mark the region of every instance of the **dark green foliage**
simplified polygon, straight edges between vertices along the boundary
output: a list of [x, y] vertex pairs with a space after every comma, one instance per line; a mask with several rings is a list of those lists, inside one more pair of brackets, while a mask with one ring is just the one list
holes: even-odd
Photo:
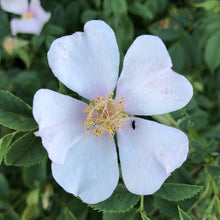
[[96, 210], [102, 211], [105, 213], [124, 212], [128, 211], [129, 210], [136, 205], [139, 200], [140, 200], [140, 196], [132, 194], [129, 192], [127, 190], [124, 186], [120, 185], [118, 185], [111, 197], [104, 201], [100, 203], [95, 204], [90, 206]]
[[30, 166], [40, 162], [40, 161], [46, 157], [46, 152], [42, 145], [41, 144], [41, 139], [36, 137], [33, 133], [28, 133], [21, 137], [10, 146], [6, 156], [5, 159], [6, 159], [5, 163], [8, 165], [23, 166]]
[[6, 91], [0, 90], [0, 124], [1, 124], [6, 127], [16, 130], [21, 131], [29, 131], [34, 130], [38, 127], [32, 116], [31, 109], [32, 108], [20, 99], [10, 93]]
[[[12, 54], [7, 53], [3, 46], [4, 39], [11, 35], [10, 20], [19, 16], [3, 11], [0, 7], [0, 171], [0, 220], [27, 220], [31, 219], [42, 220], [169, 220], [205, 220], [220, 219], [220, 75], [220, 0], [88, 0], [41, 0], [42, 6], [53, 14], [50, 19], [44, 27], [40, 35], [17, 34], [16, 39], [23, 40], [24, 45]], [[48, 65], [47, 52], [54, 39], [65, 35], [69, 35], [77, 31], [83, 31], [83, 26], [85, 22], [92, 19], [101, 19], [107, 22], [115, 32], [120, 52], [120, 69], [122, 68], [123, 58], [127, 50], [137, 36], [147, 34], [157, 35], [163, 40], [172, 59], [174, 71], [178, 72], [186, 76], [192, 84], [194, 89], [194, 97], [185, 108], [162, 116], [153, 116], [151, 119], [167, 125], [175, 127], [185, 132], [189, 138], [190, 146], [188, 157], [183, 166], [175, 171], [171, 175], [158, 191], [152, 195], [142, 196], [132, 194], [127, 191], [120, 178], [118, 187], [110, 198], [98, 204], [88, 205], [72, 195], [65, 192], [52, 178], [50, 164], [47, 160], [47, 154], [41, 143], [41, 139], [33, 134], [39, 127], [33, 118], [31, 106], [35, 92], [41, 88], [47, 88], [80, 99], [79, 95], [71, 91], [55, 78]]]
[[201, 191], [204, 187], [200, 186], [190, 185], [184, 184], [169, 183], [165, 184], [154, 194], [160, 197], [169, 201], [179, 201], [184, 200], [190, 198], [194, 196]]

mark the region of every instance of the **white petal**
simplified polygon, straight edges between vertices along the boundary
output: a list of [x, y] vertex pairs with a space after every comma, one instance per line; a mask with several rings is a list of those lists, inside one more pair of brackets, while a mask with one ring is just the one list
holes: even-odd
[[59, 38], [53, 42], [48, 53], [48, 58], [49, 64], [55, 76], [69, 88], [83, 96], [89, 99], [95, 98], [99, 96], [103, 96], [105, 97], [114, 90], [117, 81], [119, 62], [119, 53], [115, 36], [111, 28], [105, 22], [97, 20], [93, 20], [86, 23], [84, 27], [84, 32], [77, 32], [72, 35]]
[[33, 104], [33, 115], [39, 126], [39, 131], [35, 134], [41, 137], [43, 145], [47, 151], [50, 159], [56, 163], [62, 164], [64, 161], [67, 153], [85, 134], [83, 127], [84, 122], [86, 119], [86, 115], [83, 111], [88, 105], [82, 102], [72, 98], [47, 89], [41, 89], [37, 91], [34, 97]]
[[40, 34], [41, 30], [42, 30], [43, 26], [42, 22], [35, 18], [30, 18], [32, 19], [12, 19], [11, 22], [11, 27], [12, 35], [16, 35], [17, 33], [38, 34]]
[[[123, 178], [125, 184], [129, 191], [136, 194], [145, 195], [152, 194], [157, 191], [169, 175], [173, 171], [182, 165], [182, 164], [186, 159], [188, 152], [188, 138], [183, 132], [177, 129], [154, 122], [138, 118], [130, 118], [128, 122], [121, 129], [122, 134], [117, 135], [118, 140], [119, 152]], [[133, 126], [131, 125], [134, 119]], [[135, 124], [135, 130], [134, 127], [134, 122]]]
[[117, 97], [121, 96], [125, 96], [123, 103], [126, 107], [126, 111], [132, 114], [141, 115], [154, 115], [166, 113], [182, 108], [188, 103], [192, 96], [193, 92], [192, 86], [186, 78], [174, 72], [171, 68], [172, 64], [166, 48], [162, 41], [157, 37], [148, 35], [144, 35], [137, 38], [131, 46], [125, 56], [122, 73], [119, 79], [117, 87]]
[[30, 9], [31, 13], [33, 13], [38, 20], [44, 25], [50, 18], [51, 17], [51, 13], [47, 12], [45, 12], [45, 10], [41, 7], [40, 0], [31, 0], [30, 5]]
[[22, 15], [23, 13], [27, 12], [28, 8], [28, 0], [2, 0], [0, 1], [2, 9], [8, 12], [9, 12]]
[[91, 134], [86, 136], [79, 142], [69, 151], [64, 164], [59, 165], [52, 163], [52, 170], [53, 176], [58, 183], [68, 192], [80, 197], [84, 202], [91, 204], [97, 203], [102, 201], [110, 197], [118, 183], [119, 175], [118, 167], [117, 156], [115, 145], [113, 141], [109, 140], [109, 134], [103, 134], [97, 137]]

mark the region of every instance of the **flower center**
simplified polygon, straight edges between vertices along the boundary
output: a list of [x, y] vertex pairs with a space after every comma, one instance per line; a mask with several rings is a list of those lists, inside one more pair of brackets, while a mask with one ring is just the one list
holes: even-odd
[[124, 114], [125, 107], [122, 105], [124, 97], [122, 95], [121, 99], [117, 102], [112, 98], [113, 94], [113, 92], [108, 95], [108, 99], [103, 98], [105, 97], [97, 97], [96, 99], [92, 99], [92, 101], [87, 108], [83, 110], [87, 115], [87, 119], [84, 124], [83, 127], [85, 130], [87, 135], [92, 129], [93, 136], [94, 134], [97, 138], [98, 136], [106, 131], [110, 134], [110, 140], [112, 140], [116, 130], [120, 128], [125, 122], [128, 117], [128, 116], [125, 112]]
[[27, 11], [29, 12], [24, 13], [22, 16], [23, 19], [30, 19], [34, 17], [34, 16], [31, 12]]

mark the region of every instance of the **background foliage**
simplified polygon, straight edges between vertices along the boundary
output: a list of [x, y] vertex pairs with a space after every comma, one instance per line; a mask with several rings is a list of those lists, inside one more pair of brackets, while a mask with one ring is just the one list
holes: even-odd
[[[21, 219], [95, 220], [126, 220], [153, 219], [157, 220], [176, 219], [185, 220], [196, 219], [209, 220], [220, 219], [220, 85], [220, 1], [216, 0], [87, 0], [42, 0], [41, 2], [46, 11], [51, 11], [52, 16], [39, 36], [20, 34], [16, 38], [24, 43], [10, 54], [5, 51], [3, 44], [5, 37], [10, 36], [10, 19], [15, 16], [0, 10], [0, 139], [0, 219], [12, 220]], [[33, 132], [37, 129], [37, 125], [32, 116], [31, 110], [33, 95], [40, 88], [45, 87], [65, 93], [65, 87], [57, 82], [48, 65], [46, 55], [52, 41], [58, 37], [82, 30], [84, 23], [92, 19], [103, 19], [115, 30], [122, 59], [131, 42], [139, 35], [148, 34], [158, 35], [165, 43], [173, 60], [173, 70], [185, 75], [191, 82], [194, 88], [194, 97], [186, 107], [169, 115], [156, 116], [151, 119], [179, 128], [187, 134], [190, 140], [190, 151], [187, 160], [184, 165], [173, 173], [159, 191], [150, 196], [141, 197], [128, 192], [120, 178], [120, 183], [111, 198], [101, 203], [89, 206], [67, 193], [53, 180], [47, 155], [39, 138], [34, 137]]]

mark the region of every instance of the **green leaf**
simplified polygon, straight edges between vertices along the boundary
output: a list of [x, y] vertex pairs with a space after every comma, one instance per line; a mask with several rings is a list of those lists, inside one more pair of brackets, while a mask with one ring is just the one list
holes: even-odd
[[167, 219], [177, 219], [178, 213], [177, 206], [176, 202], [169, 201], [168, 203], [168, 201], [157, 196], [154, 196], [154, 200], [156, 205], [159, 209], [163, 216], [165, 216], [170, 217]]
[[171, 45], [168, 51], [169, 51], [169, 53], [172, 59], [173, 65], [173, 69], [178, 72], [182, 72], [184, 68], [185, 60], [185, 55], [182, 45], [179, 43], [175, 43]]
[[4, 137], [0, 139], [0, 165], [2, 161], [8, 150], [9, 145], [10, 145], [13, 138], [15, 134], [16, 133], [11, 133], [4, 136]]
[[90, 20], [96, 19], [98, 16], [98, 15], [97, 11], [93, 10], [92, 10], [88, 9], [90, 10], [85, 10], [82, 14], [81, 20], [83, 24], [84, 23], [85, 23]]
[[0, 90], [0, 124], [1, 124], [6, 127], [16, 130], [23, 131], [29, 131], [34, 130], [37, 128], [37, 124], [33, 118], [32, 114], [31, 107], [23, 101], [9, 92], [7, 91]]
[[[9, 210], [10, 208], [10, 204], [4, 200], [0, 200], [0, 209], [1, 211], [5, 210]], [[1, 214], [0, 216], [1, 217]], [[4, 220], [4, 219], [3, 218], [3, 220]], [[1, 220], [1, 218], [0, 219]]]
[[133, 24], [131, 20], [128, 15], [124, 14], [120, 14], [117, 18], [114, 25], [114, 29], [116, 33], [116, 37], [120, 47], [121, 51], [127, 51], [127, 50], [133, 39], [134, 35], [134, 29]]
[[213, 72], [217, 69], [216, 68], [220, 66], [220, 47], [216, 45], [219, 45], [220, 33], [220, 31], [218, 31], [212, 35], [207, 42], [207, 44], [205, 48], [205, 60], [210, 70]]
[[218, 142], [213, 139], [207, 144], [206, 151], [209, 153], [211, 153], [215, 152], [218, 145]]
[[131, 211], [124, 213], [103, 213], [103, 220], [138, 220], [140, 219], [139, 214], [140, 213], [136, 210], [131, 210]]
[[31, 58], [29, 50], [28, 52], [25, 48], [21, 48], [17, 50], [16, 51], [16, 55], [23, 61], [26, 66], [27, 69], [29, 69], [32, 61]]
[[9, 188], [8, 183], [6, 179], [2, 173], [0, 173], [0, 201], [4, 201], [7, 200], [8, 196], [8, 192]]
[[[213, 19], [212, 16], [209, 18], [209, 21], [204, 23], [203, 25], [205, 29], [205, 33], [204, 33], [200, 42], [201, 47], [205, 47], [206, 43], [207, 45], [207, 40], [215, 33], [220, 30], [220, 18], [218, 17], [214, 17], [213, 15]], [[211, 21], [210, 18], [212, 18], [212, 19]]]
[[205, 165], [205, 168], [206, 172], [215, 178], [220, 178], [220, 166], [209, 165]]
[[175, 40], [179, 38], [184, 34], [184, 30], [181, 24], [175, 20], [173, 19], [167, 18], [162, 20], [161, 20], [158, 22], [153, 24], [149, 29], [152, 34], [159, 36], [162, 40], [167, 41], [171, 41]]
[[46, 38], [46, 45], [47, 49], [49, 49], [52, 43], [56, 38], [54, 36], [48, 35]]
[[10, 208], [5, 214], [3, 219], [6, 220], [6, 219], [9, 220], [21, 220], [19, 216], [15, 211]]
[[167, 6], [168, 1], [166, 0], [150, 0], [143, 2], [144, 3], [137, 1], [133, 1], [131, 5], [129, 5], [129, 11], [134, 14], [142, 17], [143, 18], [147, 19], [152, 20], [160, 13], [164, 11]]
[[199, 48], [198, 40], [193, 37], [195, 36], [191, 35], [186, 35], [182, 41], [181, 43], [184, 50], [184, 54], [186, 54], [185, 59], [185, 69], [187, 68], [191, 69], [192, 68], [200, 68], [202, 64], [202, 56], [200, 56], [204, 53], [201, 50], [200, 46]]
[[8, 16], [7, 12], [5, 12], [2, 10], [0, 10], [0, 19], [1, 23], [0, 28], [0, 40], [2, 41], [6, 36], [10, 36], [10, 26], [8, 18]]
[[140, 199], [140, 196], [133, 194], [132, 194], [129, 192], [127, 190], [124, 186], [120, 185], [117, 186], [117, 187], [110, 198], [102, 202], [96, 204], [90, 205], [88, 206], [90, 206], [96, 210], [102, 211], [105, 213], [124, 212], [128, 211], [129, 210], [134, 207]]
[[89, 211], [89, 207], [79, 199], [75, 197], [74, 197], [66, 204], [66, 208], [67, 206], [71, 212], [76, 216], [77, 220], [86, 220], [87, 218], [88, 213]]
[[111, 8], [115, 14], [116, 16], [121, 13], [126, 13], [127, 11], [127, 5], [126, 0], [111, 0]]
[[58, 216], [57, 220], [77, 220], [77, 219], [71, 211], [66, 207], [62, 210], [62, 211], [60, 215]]
[[193, 4], [195, 7], [201, 7], [208, 11], [212, 11], [216, 13], [220, 12], [220, 2], [217, 0], [207, 0], [209, 1], [205, 1], [201, 3]]
[[129, 11], [134, 14], [143, 17], [141, 18], [146, 18], [151, 19], [155, 16], [154, 15], [148, 8], [145, 4], [141, 4], [140, 2], [134, 1], [129, 7]]
[[157, 5], [157, 9], [159, 13], [161, 13], [167, 8], [168, 4], [168, 0], [156, 0]]
[[46, 167], [46, 160], [43, 160], [42, 162], [33, 166], [29, 167], [24, 167], [23, 172], [24, 183], [30, 188], [34, 188], [39, 186], [39, 184], [45, 180], [47, 176]]
[[203, 145], [198, 141], [194, 139], [190, 141], [190, 147], [197, 152], [199, 151], [203, 151]]
[[203, 186], [199, 186], [183, 184], [170, 183], [166, 183], [154, 194], [160, 197], [169, 201], [179, 201], [187, 199], [192, 197], [199, 193], [204, 187]]
[[220, 198], [219, 200], [218, 195], [216, 195], [215, 198], [215, 212], [217, 216], [220, 216]]
[[41, 139], [36, 137], [33, 133], [32, 134], [31, 132], [24, 135], [11, 145], [5, 158], [5, 161], [6, 165], [23, 166], [30, 166], [38, 163], [46, 157], [46, 152], [41, 143]]
[[[20, 95], [20, 90], [24, 90], [22, 91], [27, 92], [27, 89], [31, 88], [32, 94], [38, 89], [41, 87], [41, 82], [39, 78], [39, 74], [37, 72], [33, 71], [22, 71], [17, 74], [16, 75], [13, 79], [13, 83], [15, 83], [19, 88], [19, 93]], [[32, 99], [32, 96], [31, 97]]]
[[60, 35], [64, 34], [64, 29], [62, 27], [55, 25], [51, 24], [47, 24], [47, 26], [45, 28], [48, 36], [49, 35]]
[[192, 218], [178, 206], [178, 208], [179, 216], [180, 220], [192, 220]]
[[43, 43], [45, 40], [45, 36], [43, 35], [34, 35], [31, 40], [31, 44], [32, 44], [34, 50], [36, 50], [40, 47], [41, 47]]

